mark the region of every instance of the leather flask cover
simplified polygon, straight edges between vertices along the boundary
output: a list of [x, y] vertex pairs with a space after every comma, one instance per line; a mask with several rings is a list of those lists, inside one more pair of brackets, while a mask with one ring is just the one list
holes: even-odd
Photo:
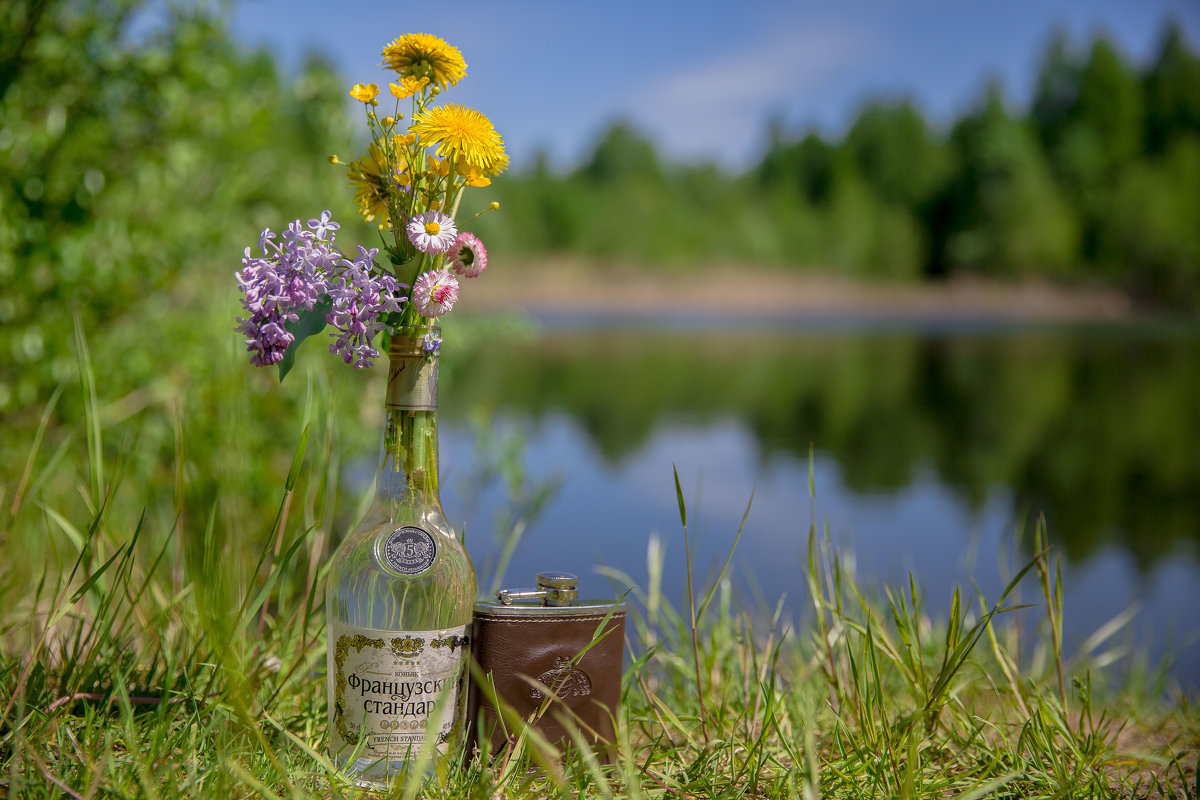
[[[545, 705], [545, 709], [534, 728], [560, 750], [574, 745], [570, 730], [573, 725], [600, 757], [610, 759], [613, 753], [614, 723], [620, 700], [626, 610], [620, 606], [607, 620], [603, 637], [580, 657], [579, 653], [588, 647], [614, 604], [595, 604], [582, 607], [503, 606], [483, 602], [476, 606], [473, 630], [473, 653], [480, 669], [473, 679], [468, 718], [473, 724], [471, 741], [496, 756], [520, 732], [497, 712], [492, 693], [527, 722]], [[547, 703], [544, 688], [552, 689], [556, 698]]]

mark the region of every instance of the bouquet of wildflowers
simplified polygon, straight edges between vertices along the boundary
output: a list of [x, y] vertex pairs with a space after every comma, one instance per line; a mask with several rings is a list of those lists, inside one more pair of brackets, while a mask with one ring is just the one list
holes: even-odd
[[[338, 226], [328, 210], [304, 224], [295, 219], [278, 237], [268, 228], [258, 238], [259, 257], [247, 246], [238, 279], [248, 317], [237, 319], [253, 365], [279, 365], [281, 381], [292, 364], [295, 349], [302, 340], [332, 326], [330, 351], [355, 367], [368, 367], [379, 354], [374, 344], [378, 333], [431, 323], [452, 309], [460, 294], [459, 278], [475, 278], [487, 268], [487, 253], [481, 241], [455, 221], [465, 188], [485, 186], [509, 164], [503, 142], [488, 118], [476, 110], [455, 104], [433, 104], [440, 94], [465, 76], [466, 66], [460, 51], [437, 37], [422, 33], [401, 35], [382, 50], [383, 64], [398, 75], [389, 88], [393, 110], [381, 116], [378, 84], [355, 84], [349, 94], [362, 104], [371, 136], [365, 155], [345, 165], [335, 154], [329, 162], [346, 166], [361, 215], [379, 226], [383, 249], [358, 246], [355, 256], [348, 256], [334, 245]], [[435, 351], [439, 342], [427, 339], [427, 352]]]

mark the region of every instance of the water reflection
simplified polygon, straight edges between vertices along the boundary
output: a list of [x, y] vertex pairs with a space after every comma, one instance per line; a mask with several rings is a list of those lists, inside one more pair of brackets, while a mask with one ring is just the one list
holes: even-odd
[[752, 433], [762, 460], [778, 453], [804, 460], [811, 444], [837, 462], [846, 488], [868, 494], [894, 492], [909, 487], [924, 469], [977, 512], [997, 487], [1011, 491], [1017, 509], [1046, 514], [1054, 535], [1072, 561], [1083, 561], [1110, 543], [1120, 544], [1143, 570], [1182, 548], [1195, 553], [1200, 537], [1200, 339], [1195, 329], [1020, 329], [947, 332], [907, 329], [866, 332], [753, 330], [675, 331], [619, 328], [614, 331], [566, 330], [463, 362], [452, 378], [451, 403], [484, 397], [498, 409], [540, 418], [557, 413], [576, 420], [605, 459], [614, 466], [646, 446], [655, 431], [672, 424], [707, 425], [734, 418]]

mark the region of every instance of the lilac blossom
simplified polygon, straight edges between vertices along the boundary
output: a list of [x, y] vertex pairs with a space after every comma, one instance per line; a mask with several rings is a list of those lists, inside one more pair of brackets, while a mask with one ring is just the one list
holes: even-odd
[[297, 322], [300, 310], [311, 310], [327, 291], [328, 264], [335, 263], [340, 254], [332, 243], [337, 224], [331, 223], [326, 211], [320, 220], [310, 220], [308, 230], [296, 219], [282, 235], [282, 241], [276, 242], [276, 234], [269, 229], [263, 231], [258, 241], [262, 256], [252, 256], [249, 246], [244, 250], [243, 269], [236, 274], [243, 295], [242, 306], [250, 315], [246, 318], [238, 317], [238, 330], [246, 336], [245, 342], [253, 364], [265, 366], [279, 363], [295, 336], [284, 327], [288, 322]]
[[332, 241], [334, 237], [334, 232], [341, 228], [337, 222], [332, 221], [330, 211], [326, 210], [321, 215], [320, 219], [312, 219], [308, 220], [308, 225], [318, 240], [324, 240], [327, 232], [329, 235], [329, 241]]
[[358, 259], [341, 259], [340, 270], [330, 284], [328, 293], [333, 306], [326, 319], [337, 331], [331, 334], [335, 341], [329, 345], [330, 352], [357, 368], [369, 367], [380, 352], [372, 346], [373, 337], [386, 327], [384, 320], [387, 314], [398, 312], [406, 299], [401, 292], [408, 287], [385, 273], [376, 278], [371, 274], [377, 249], [368, 250], [360, 246]]
[[383, 316], [398, 311], [405, 298], [401, 290], [408, 288], [388, 275], [373, 277], [375, 251], [359, 247], [359, 257], [350, 260], [333, 244], [339, 226], [327, 211], [305, 225], [297, 218], [278, 236], [267, 228], [257, 240], [263, 256], [253, 257], [248, 246], [244, 252], [243, 269], [236, 274], [243, 294], [242, 304], [250, 316], [238, 319], [238, 330], [244, 335], [252, 364], [264, 366], [281, 362], [288, 347], [296, 340], [286, 326], [299, 321], [300, 311], [310, 311], [327, 296], [332, 306], [325, 320], [337, 329], [330, 350], [358, 368], [368, 366], [379, 353], [371, 345], [372, 337], [384, 327]]

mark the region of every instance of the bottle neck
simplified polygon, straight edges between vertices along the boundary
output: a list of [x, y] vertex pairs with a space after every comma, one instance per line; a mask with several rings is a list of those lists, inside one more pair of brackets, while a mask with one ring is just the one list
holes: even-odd
[[439, 505], [439, 464], [437, 418], [437, 357], [395, 351], [393, 347], [390, 357], [381, 458], [376, 487], [377, 500], [404, 505]]

